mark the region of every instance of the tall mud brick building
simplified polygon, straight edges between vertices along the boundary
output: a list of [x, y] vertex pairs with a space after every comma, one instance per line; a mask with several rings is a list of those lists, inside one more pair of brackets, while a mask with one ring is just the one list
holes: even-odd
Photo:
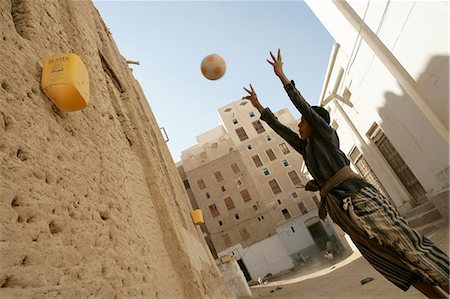
[[[221, 279], [201, 233], [193, 224], [190, 215], [191, 207], [179, 176], [148, 103], [125, 58], [121, 56], [111, 35], [91, 1], [47, 1], [1, 0], [0, 6], [0, 298], [228, 298], [233, 296]], [[59, 53], [73, 53], [81, 57], [89, 73], [90, 103], [86, 108], [75, 112], [61, 112], [40, 89], [44, 58]]]

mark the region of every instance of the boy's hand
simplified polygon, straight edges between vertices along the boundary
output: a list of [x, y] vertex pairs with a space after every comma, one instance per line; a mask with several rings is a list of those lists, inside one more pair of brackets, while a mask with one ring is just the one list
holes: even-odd
[[250, 100], [250, 101], [255, 108], [257, 108], [261, 114], [264, 109], [260, 103], [256, 94], [251, 84], [250, 85], [250, 90], [244, 87], [243, 87], [246, 92], [250, 94], [241, 98], [244, 99]]
[[275, 73], [278, 77], [282, 76], [284, 74], [283, 71], [283, 64], [280, 52], [280, 49], [278, 49], [277, 58], [275, 58], [275, 57], [271, 51], [269, 52], [271, 57], [273, 61], [270, 61], [268, 58], [267, 61], [268, 63], [272, 65]]
[[288, 84], [290, 82], [288, 78], [285, 75], [283, 71], [283, 64], [280, 52], [280, 49], [278, 49], [277, 58], [275, 58], [275, 57], [271, 51], [270, 50], [270, 55], [273, 61], [267, 60], [268, 63], [272, 65], [275, 73], [280, 79], [284, 85]]

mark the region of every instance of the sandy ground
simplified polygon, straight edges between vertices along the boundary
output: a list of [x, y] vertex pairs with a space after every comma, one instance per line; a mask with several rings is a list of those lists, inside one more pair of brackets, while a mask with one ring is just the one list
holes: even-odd
[[[411, 287], [407, 292], [403, 292], [388, 281], [381, 275], [356, 251], [346, 259], [342, 261], [314, 273], [299, 275], [301, 276], [279, 278], [277, 281], [272, 281], [265, 285], [252, 287], [253, 298], [346, 298], [382, 298], [386, 299], [409, 298], [424, 298], [424, 296], [415, 289]], [[448, 254], [449, 250], [449, 229], [446, 227], [428, 235], [431, 240]], [[368, 277], [372, 277], [374, 280], [363, 285], [359, 282]]]

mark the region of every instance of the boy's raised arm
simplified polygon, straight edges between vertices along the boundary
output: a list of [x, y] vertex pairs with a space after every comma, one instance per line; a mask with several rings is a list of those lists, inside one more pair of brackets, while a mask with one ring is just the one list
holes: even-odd
[[250, 89], [244, 87], [244, 89], [249, 95], [243, 97], [242, 99], [246, 99], [250, 101], [255, 108], [259, 111], [261, 115], [261, 119], [267, 123], [275, 132], [285, 140], [297, 151], [302, 154], [304, 151], [305, 141], [301, 140], [298, 134], [293, 131], [288, 127], [280, 123], [270, 110], [271, 109], [265, 108], [261, 105], [255, 91], [250, 83]]
[[326, 135], [331, 133], [331, 129], [329, 126], [311, 107], [296, 88], [292, 81], [290, 81], [284, 73], [283, 68], [283, 64], [280, 52], [280, 49], [279, 48], [276, 59], [272, 52], [269, 53], [273, 61], [267, 60], [268, 63], [273, 67], [275, 75], [280, 79], [293, 104], [299, 111], [302, 115], [310, 124], [314, 129], [317, 134], [322, 135]]

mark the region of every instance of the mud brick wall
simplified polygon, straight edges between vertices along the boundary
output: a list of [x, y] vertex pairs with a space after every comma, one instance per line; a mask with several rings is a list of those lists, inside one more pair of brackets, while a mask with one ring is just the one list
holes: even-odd
[[[0, 273], [0, 298], [224, 298], [233, 296], [220, 278], [217, 269], [198, 228], [193, 225], [190, 216], [191, 207], [175, 166], [147, 101], [125, 60], [120, 54], [110, 33], [91, 1], [49, 1], [1, 0], [0, 5]], [[66, 113], [59, 111], [40, 89], [43, 60], [49, 55], [68, 52], [79, 55], [87, 67], [90, 78], [90, 105], [81, 111]]]

